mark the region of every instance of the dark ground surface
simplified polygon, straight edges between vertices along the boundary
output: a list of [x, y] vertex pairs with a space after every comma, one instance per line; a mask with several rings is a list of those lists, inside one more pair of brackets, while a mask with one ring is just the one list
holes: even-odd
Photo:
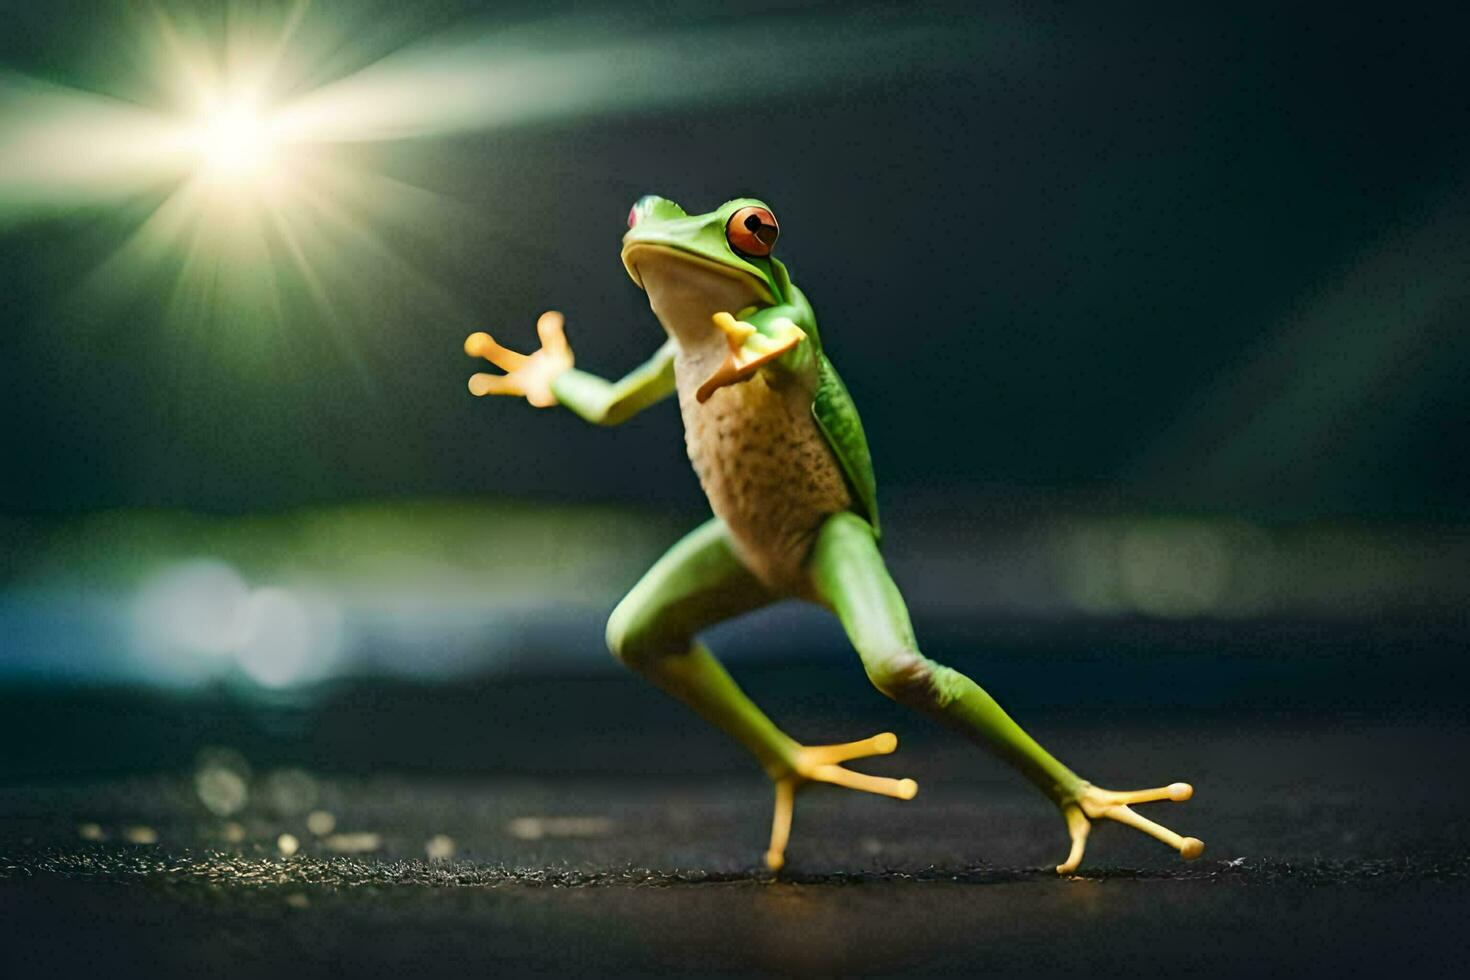
[[[1096, 831], [1081, 876], [1061, 881], [1049, 869], [1066, 851], [1062, 824], [1044, 801], [983, 754], [902, 714], [864, 689], [860, 671], [823, 667], [745, 668], [739, 675], [793, 732], [811, 742], [846, 740], [891, 726], [902, 736], [898, 754], [859, 767], [919, 779], [921, 795], [909, 804], [822, 787], [800, 798], [788, 871], [775, 881], [759, 870], [771, 803], [765, 781], [697, 722], [616, 673], [431, 690], [356, 686], [309, 704], [246, 705], [226, 692], [190, 702], [105, 692], [11, 692], [0, 706], [7, 755], [0, 790], [0, 975], [480, 975], [493, 970], [618, 973], [1158, 973], [1186, 975], [1463, 975], [1463, 928], [1470, 905], [1465, 769], [1470, 740], [1456, 650], [1382, 642], [1344, 651], [1319, 641], [1284, 674], [1280, 659], [1209, 664], [1199, 658], [995, 659], [991, 684], [1056, 752], [1100, 784], [1122, 788], [1189, 779], [1195, 800], [1146, 808], [1160, 822], [1207, 841], [1205, 857], [1187, 865], [1156, 843], [1115, 825]], [[187, 760], [211, 737], [250, 756], [255, 790], [234, 831], [200, 804]], [[310, 769], [315, 806], [336, 816], [336, 832], [377, 834], [358, 855], [309, 830], [301, 801], [274, 798], [268, 788], [282, 765]], [[1119, 671], [1154, 693], [1146, 704], [1117, 697]], [[430, 862], [425, 846], [437, 834], [453, 838], [454, 856]], [[275, 842], [286, 831], [302, 841], [299, 854], [282, 858]]]

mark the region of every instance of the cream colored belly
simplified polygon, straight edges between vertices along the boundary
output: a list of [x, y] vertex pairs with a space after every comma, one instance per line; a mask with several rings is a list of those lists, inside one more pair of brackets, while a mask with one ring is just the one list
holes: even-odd
[[826, 516], [847, 509], [852, 503], [839, 465], [811, 413], [814, 377], [801, 378], [778, 368], [765, 369], [748, 380], [719, 388], [701, 405], [694, 394], [728, 354], [727, 342], [710, 320], [713, 312], [734, 312], [770, 300], [749, 279], [681, 260], [676, 253], [648, 250], [638, 256], [637, 267], [654, 313], [678, 346], [675, 370], [689, 456], [714, 513], [726, 523], [739, 557], [761, 581], [779, 592], [800, 595], [808, 593], [804, 564], [817, 532]]
[[688, 453], [714, 513], [726, 523], [740, 557], [758, 578], [775, 590], [799, 593], [806, 591], [804, 564], [824, 517], [848, 508], [852, 501], [836, 459], [811, 414], [811, 394], [793, 379], [775, 388], [766, 372], [716, 391], [704, 404], [697, 403], [694, 392], [710, 371], [704, 359], [681, 355], [675, 364]]

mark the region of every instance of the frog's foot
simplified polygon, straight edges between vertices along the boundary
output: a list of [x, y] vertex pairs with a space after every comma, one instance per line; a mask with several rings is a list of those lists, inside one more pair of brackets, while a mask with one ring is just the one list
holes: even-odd
[[701, 384], [696, 393], [697, 400], [703, 404], [718, 388], [750, 378], [758, 369], [791, 349], [806, 338], [804, 331], [791, 319], [783, 317], [771, 321], [769, 335], [761, 332], [752, 324], [737, 319], [729, 312], [716, 312], [712, 318], [715, 325], [724, 333], [729, 352], [724, 362]]
[[1182, 836], [1140, 815], [1131, 809], [1130, 805], [1165, 800], [1184, 802], [1193, 796], [1193, 788], [1189, 783], [1177, 782], [1161, 788], [1132, 791], [1111, 791], [1084, 784], [1075, 799], [1061, 805], [1071, 838], [1071, 849], [1067, 860], [1056, 869], [1059, 874], [1068, 874], [1076, 870], [1082, 859], [1092, 821], [1103, 819], [1113, 820], [1149, 834], [1177, 851], [1187, 860], [1199, 857], [1205, 848], [1203, 842], [1196, 838]]
[[886, 732], [859, 741], [837, 745], [800, 747], [790, 763], [790, 772], [775, 779], [775, 808], [769, 849], [766, 855], [766, 863], [773, 872], [779, 870], [785, 863], [784, 853], [789, 839], [796, 791], [807, 782], [828, 783], [856, 790], [907, 800], [913, 798], [917, 792], [917, 785], [913, 779], [895, 779], [862, 774], [845, 768], [839, 763], [862, 758], [893, 753], [897, 746], [897, 736]]

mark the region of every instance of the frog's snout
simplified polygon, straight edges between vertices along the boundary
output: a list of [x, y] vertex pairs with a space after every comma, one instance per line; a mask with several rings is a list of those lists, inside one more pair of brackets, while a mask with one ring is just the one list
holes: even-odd
[[651, 212], [656, 205], [664, 199], [657, 195], [651, 194], [645, 194], [637, 200], [629, 210], [627, 218], [627, 227], [631, 229], [645, 216]]

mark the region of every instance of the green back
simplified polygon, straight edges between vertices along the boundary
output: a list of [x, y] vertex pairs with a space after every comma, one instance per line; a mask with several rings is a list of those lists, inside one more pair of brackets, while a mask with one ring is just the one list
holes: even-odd
[[842, 380], [824, 353], [819, 353], [819, 382], [812, 409], [814, 416], [841, 464], [862, 513], [873, 527], [875, 535], [880, 533], [876, 486], [869, 447], [857, 410]]

